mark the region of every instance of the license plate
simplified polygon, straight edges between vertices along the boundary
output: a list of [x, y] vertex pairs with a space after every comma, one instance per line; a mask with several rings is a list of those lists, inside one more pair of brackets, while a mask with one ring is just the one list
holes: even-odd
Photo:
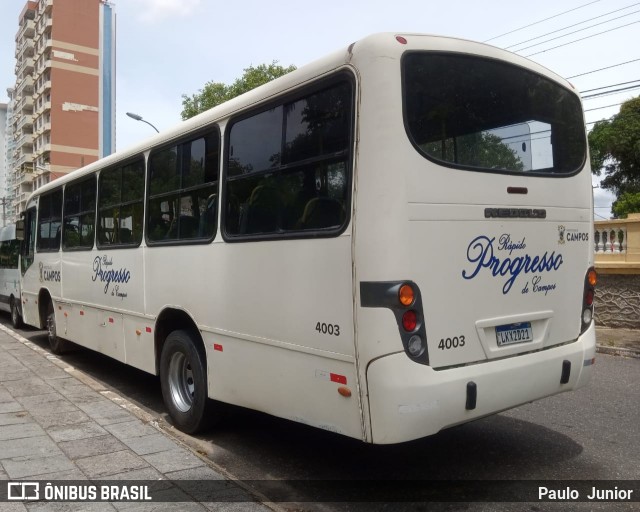
[[533, 341], [531, 322], [522, 322], [518, 323], [498, 326], [496, 328], [496, 337], [498, 346], [503, 346]]

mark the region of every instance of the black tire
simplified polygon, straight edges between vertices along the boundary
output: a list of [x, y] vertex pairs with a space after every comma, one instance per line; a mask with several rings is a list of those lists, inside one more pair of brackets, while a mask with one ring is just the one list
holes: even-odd
[[220, 416], [221, 404], [208, 399], [206, 366], [204, 354], [197, 347], [195, 341], [195, 335], [183, 330], [178, 330], [170, 333], [166, 340], [162, 351], [160, 365], [160, 375], [161, 385], [164, 402], [176, 427], [185, 433], [192, 434], [205, 430], [217, 422]]
[[16, 329], [20, 329], [23, 325], [23, 321], [19, 306], [16, 302], [16, 298], [12, 298], [10, 305], [10, 310], [12, 326]]
[[53, 353], [59, 355], [63, 354], [68, 351], [70, 345], [68, 341], [61, 338], [57, 335], [57, 330], [54, 307], [52, 301], [50, 301], [47, 308], [46, 325], [50, 347]]

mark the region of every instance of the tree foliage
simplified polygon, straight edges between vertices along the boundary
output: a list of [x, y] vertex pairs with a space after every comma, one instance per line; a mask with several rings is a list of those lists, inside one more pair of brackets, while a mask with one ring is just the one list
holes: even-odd
[[242, 76], [235, 80], [233, 84], [229, 85], [218, 82], [207, 82], [204, 87], [194, 94], [190, 96], [182, 95], [182, 101], [183, 109], [180, 115], [184, 121], [213, 107], [271, 81], [296, 69], [296, 66], [292, 65], [285, 67], [278, 65], [277, 61], [273, 61], [270, 65], [262, 64], [256, 67], [252, 66], [245, 68]]
[[[618, 114], [609, 119], [597, 122], [589, 135], [592, 172], [599, 176], [604, 173], [604, 177], [600, 187], [613, 191], [621, 201], [624, 195], [640, 193], [640, 97], [636, 97], [623, 103]], [[629, 195], [624, 204], [633, 204], [628, 201]]]
[[612, 212], [616, 218], [627, 218], [629, 213], [633, 213], [640, 212], [640, 193], [625, 192], [612, 204]]

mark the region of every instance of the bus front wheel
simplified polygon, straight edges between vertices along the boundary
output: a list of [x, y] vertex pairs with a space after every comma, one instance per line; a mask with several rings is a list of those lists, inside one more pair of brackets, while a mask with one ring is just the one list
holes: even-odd
[[187, 331], [177, 330], [169, 334], [162, 350], [160, 365], [160, 376], [163, 399], [176, 426], [182, 431], [189, 434], [193, 434], [204, 430], [212, 424], [216, 414], [214, 402], [208, 398], [205, 359], [195, 344], [193, 335]]
[[64, 353], [68, 350], [69, 344], [68, 342], [57, 335], [57, 330], [54, 306], [52, 302], [50, 301], [47, 309], [46, 324], [48, 339], [52, 352], [59, 355]]
[[16, 329], [23, 327], [23, 320], [20, 312], [19, 305], [16, 303], [16, 299], [12, 299], [10, 305], [10, 310], [12, 326]]

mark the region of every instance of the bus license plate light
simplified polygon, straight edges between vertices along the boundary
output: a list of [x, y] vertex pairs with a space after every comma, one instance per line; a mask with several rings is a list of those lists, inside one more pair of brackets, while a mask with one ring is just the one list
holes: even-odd
[[533, 340], [532, 328], [530, 322], [523, 322], [518, 323], [496, 326], [496, 337], [498, 346], [503, 346], [534, 341]]

